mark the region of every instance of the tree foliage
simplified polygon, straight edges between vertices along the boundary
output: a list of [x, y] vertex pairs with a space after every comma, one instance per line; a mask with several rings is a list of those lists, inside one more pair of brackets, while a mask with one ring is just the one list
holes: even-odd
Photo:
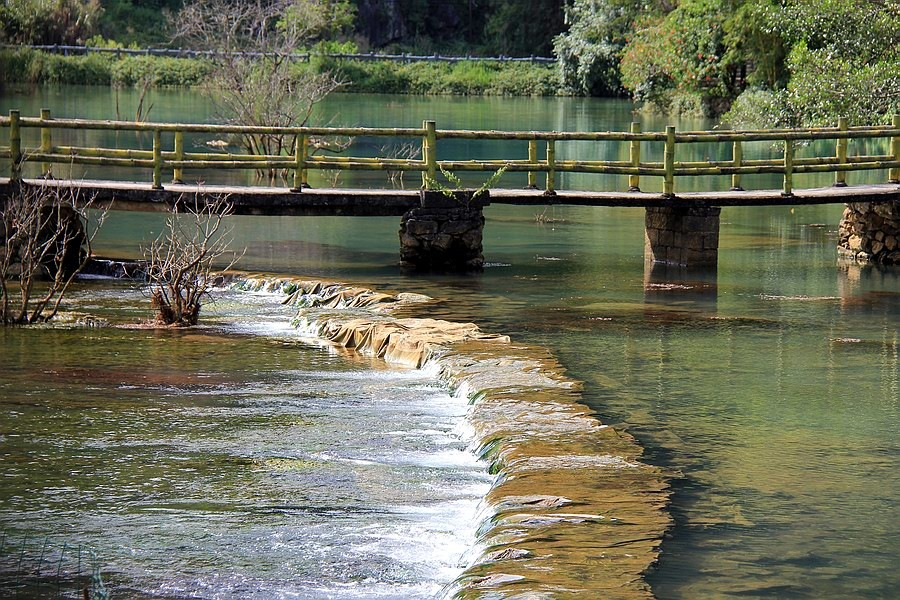
[[102, 9], [100, 0], [8, 0], [0, 5], [0, 41], [16, 44], [80, 44], [95, 34]]
[[182, 0], [102, 0], [103, 10], [98, 23], [99, 32], [104, 36], [126, 45], [136, 44], [140, 47], [162, 46], [168, 44], [171, 39], [170, 20], [181, 8], [183, 4]]
[[554, 38], [554, 51], [559, 61], [559, 67], [562, 84], [569, 92], [584, 95], [609, 96], [618, 95], [624, 91], [619, 72], [619, 63], [626, 40], [626, 34], [639, 10], [639, 5], [633, 0], [576, 0], [566, 11], [566, 19], [570, 30]]
[[[778, 40], [786, 50], [781, 67], [782, 78], [766, 86], [771, 98], [776, 98], [791, 123], [801, 125], [834, 125], [839, 117], [848, 117], [853, 124], [886, 122], [890, 115], [900, 111], [900, 3], [895, 0], [790, 0], [782, 4], [774, 4], [766, 0], [755, 0], [752, 10], [764, 34]], [[730, 121], [740, 126], [761, 95], [757, 94], [741, 98], [737, 108], [727, 116]], [[757, 108], [762, 112], [769, 99]]]
[[745, 90], [753, 90], [741, 102], [738, 112], [746, 117], [755, 100], [761, 101], [760, 110], [776, 101], [785, 108], [777, 118], [799, 123], [820, 124], [835, 122], [838, 116], [850, 116], [856, 123], [883, 120], [885, 115], [896, 109], [900, 74], [900, 1], [891, 0], [683, 0], [677, 6], [641, 12], [621, 57], [622, 82], [636, 99], [646, 101], [664, 111], [671, 110], [679, 99], [689, 98], [710, 114], [718, 114]]
[[674, 96], [688, 96], [699, 98], [705, 105], [709, 113], [721, 99], [728, 98], [737, 84], [735, 67], [724, 60], [726, 33], [724, 25], [727, 20], [727, 0], [683, 0], [678, 7], [664, 16], [646, 18], [638, 22], [623, 55], [621, 66], [623, 82], [636, 99], [648, 101], [665, 111], [669, 108]]

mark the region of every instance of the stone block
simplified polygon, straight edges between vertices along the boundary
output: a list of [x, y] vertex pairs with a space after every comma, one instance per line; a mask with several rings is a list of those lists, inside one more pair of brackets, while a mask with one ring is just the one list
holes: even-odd
[[682, 234], [682, 242], [681, 246], [689, 250], [695, 250], [699, 251], [703, 249], [703, 241], [705, 233], [700, 231], [689, 231]]
[[481, 223], [471, 220], [461, 220], [457, 221], [449, 221], [443, 224], [439, 229], [441, 233], [451, 235], [460, 235], [466, 233], [466, 232], [480, 227]]
[[421, 245], [419, 237], [410, 234], [406, 232], [400, 232], [400, 238], [401, 248], [419, 248]]

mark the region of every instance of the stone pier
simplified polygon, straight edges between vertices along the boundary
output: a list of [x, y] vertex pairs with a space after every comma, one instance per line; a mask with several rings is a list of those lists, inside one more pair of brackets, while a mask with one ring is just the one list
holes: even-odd
[[489, 203], [487, 190], [476, 199], [472, 199], [472, 192], [456, 192], [452, 198], [438, 191], [422, 190], [420, 197], [420, 206], [411, 209], [403, 215], [399, 234], [400, 242], [401, 267], [408, 270], [442, 272], [470, 272], [482, 270], [484, 261], [482, 244], [484, 223], [483, 208]]
[[690, 267], [714, 267], [717, 263], [720, 211], [719, 207], [665, 207], [646, 207], [645, 224], [645, 258], [651, 262]]
[[900, 200], [892, 202], [864, 202], [848, 204], [843, 214], [839, 228], [838, 252], [840, 256], [864, 264], [900, 265]]

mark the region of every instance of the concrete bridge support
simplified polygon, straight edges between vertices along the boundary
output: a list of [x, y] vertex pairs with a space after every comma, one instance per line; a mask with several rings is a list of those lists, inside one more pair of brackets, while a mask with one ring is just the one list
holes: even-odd
[[469, 272], [482, 270], [484, 261], [482, 244], [484, 223], [483, 207], [488, 204], [487, 192], [473, 201], [471, 192], [458, 192], [451, 198], [438, 191], [422, 190], [420, 197], [420, 206], [411, 209], [403, 215], [399, 234], [400, 240], [401, 267], [408, 270], [442, 272]]
[[716, 267], [717, 261], [720, 215], [721, 207], [646, 207], [645, 224], [645, 258], [650, 262], [689, 267]]
[[900, 200], [890, 202], [864, 202], [847, 204], [840, 223], [838, 250], [840, 256], [864, 264], [873, 263], [887, 265], [900, 265]]

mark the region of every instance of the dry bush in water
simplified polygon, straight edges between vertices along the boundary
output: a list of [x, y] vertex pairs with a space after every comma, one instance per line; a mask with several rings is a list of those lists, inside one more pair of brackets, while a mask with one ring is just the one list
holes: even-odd
[[167, 219], [163, 232], [143, 251], [146, 260], [152, 306], [156, 312], [156, 321], [165, 325], [188, 326], [197, 324], [202, 305], [214, 284], [214, 265], [223, 263], [222, 270], [230, 269], [243, 255], [229, 250], [232, 241], [231, 228], [226, 226], [225, 219], [233, 213], [233, 207], [226, 196], [202, 196], [196, 193], [189, 202], [182, 196]]
[[72, 188], [42, 185], [38, 186], [21, 186], [5, 198], [0, 198], [0, 239], [4, 243], [0, 248], [0, 324], [7, 325], [40, 323], [52, 319], [58, 312], [61, 301], [75, 279], [90, 259], [92, 243], [106, 217], [106, 210], [95, 211], [94, 219], [88, 218], [88, 211], [94, 207], [94, 198], [82, 197], [79, 191]]

